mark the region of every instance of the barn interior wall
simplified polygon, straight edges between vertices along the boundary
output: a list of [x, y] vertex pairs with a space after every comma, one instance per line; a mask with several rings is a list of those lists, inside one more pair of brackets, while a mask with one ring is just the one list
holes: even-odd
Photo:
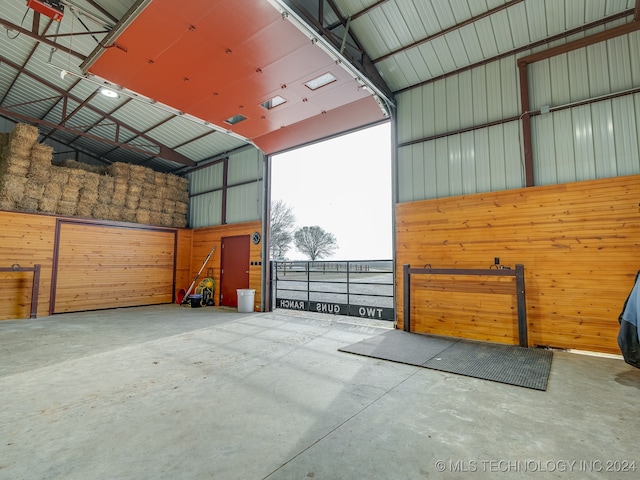
[[[618, 316], [633, 285], [635, 276], [640, 267], [638, 252], [640, 233], [638, 201], [640, 197], [640, 175], [629, 176], [402, 203], [396, 206], [396, 261], [398, 289], [397, 298], [403, 299], [402, 265], [408, 264], [414, 267], [488, 269], [498, 257], [501, 264], [514, 268], [516, 264], [523, 264], [525, 269], [527, 314], [530, 345], [611, 353], [620, 353], [617, 344]], [[509, 289], [500, 284], [490, 284], [487, 278], [434, 277], [426, 275], [411, 278], [411, 319], [412, 331], [515, 344], [517, 340], [517, 309], [513, 286]], [[399, 328], [403, 327], [403, 304], [399, 300], [397, 312]]]
[[[190, 269], [193, 277], [202, 266], [203, 262], [213, 247], [217, 247], [203, 271], [203, 275], [212, 276], [218, 285], [215, 294], [215, 305], [220, 305], [220, 296], [221, 242], [223, 237], [250, 236], [255, 232], [262, 233], [262, 223], [257, 221], [234, 224], [199, 228], [192, 230], [192, 245], [191, 264]], [[249, 289], [255, 289], [254, 304], [254, 309], [261, 311], [262, 293], [262, 245], [250, 242]]]
[[264, 158], [261, 152], [254, 148], [247, 148], [231, 154], [227, 158], [212, 162], [209, 166], [194, 171], [188, 174], [190, 185], [190, 218], [189, 225], [194, 228], [254, 221], [262, 218], [263, 200], [263, 164]]
[[[54, 306], [54, 312], [75, 311], [172, 302], [174, 293], [181, 289], [187, 289], [213, 246], [217, 246], [216, 251], [202, 274], [208, 274], [211, 267], [215, 281], [220, 282], [220, 240], [227, 236], [250, 235], [256, 231], [262, 233], [262, 224], [258, 221], [197, 229], [171, 229], [113, 222], [87, 221], [54, 216], [0, 211], [0, 266], [5, 267], [18, 264], [22, 267], [31, 267], [35, 264], [41, 265], [37, 313], [39, 317], [51, 314], [50, 307]], [[2, 272], [0, 276], [0, 320], [29, 318], [33, 274], [29, 272]], [[262, 262], [260, 245], [251, 244], [250, 257], [250, 288], [256, 289], [255, 302], [258, 311], [261, 304]], [[51, 302], [52, 284], [55, 280], [58, 287], [54, 289], [55, 301]], [[139, 270], [138, 265], [146, 259], [149, 268]], [[105, 242], [96, 242], [96, 234]], [[156, 260], [161, 261], [162, 267], [155, 264]], [[63, 269], [66, 277], [59, 275]], [[89, 248], [89, 241], [95, 248]]]
[[[403, 202], [524, 187], [523, 147], [517, 60], [528, 51], [488, 63], [455, 75], [400, 92], [397, 96], [398, 180], [398, 199]], [[544, 185], [629, 175], [640, 173], [640, 92], [640, 32], [635, 32], [532, 63], [528, 68], [530, 107], [535, 114], [531, 119], [532, 149], [535, 185]]]
[[[37, 316], [45, 316], [55, 312], [77, 311], [172, 302], [174, 283], [188, 276], [190, 256], [189, 230], [184, 230], [114, 222], [87, 220], [46, 215], [0, 211], [0, 266], [6, 267], [16, 264], [26, 268], [41, 264]], [[29, 317], [32, 283], [32, 273], [10, 273], [0, 275], [0, 320]]]

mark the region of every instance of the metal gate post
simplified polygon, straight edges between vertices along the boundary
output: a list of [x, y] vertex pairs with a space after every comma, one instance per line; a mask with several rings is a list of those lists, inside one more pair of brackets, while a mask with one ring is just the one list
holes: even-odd
[[409, 272], [410, 268], [410, 264], [404, 264], [403, 267], [403, 330], [410, 333], [410, 274]]
[[526, 314], [525, 280], [524, 277], [524, 266], [521, 264], [516, 264], [516, 280], [518, 319], [519, 345], [522, 347], [528, 347], [528, 330]]

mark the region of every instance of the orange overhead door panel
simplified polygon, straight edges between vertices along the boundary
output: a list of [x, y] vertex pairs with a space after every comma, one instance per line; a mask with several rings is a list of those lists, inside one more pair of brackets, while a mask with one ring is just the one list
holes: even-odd
[[[371, 94], [329, 55], [315, 44], [265, 0], [193, 0], [177, 3], [173, 0], [153, 0], [88, 67], [89, 72], [128, 89], [245, 137], [269, 154], [309, 140], [296, 141], [293, 125], [313, 119], [313, 124], [322, 126], [313, 140], [382, 120], [384, 116]], [[363, 102], [371, 108], [355, 107], [339, 124], [324, 119], [327, 112]], [[320, 88], [312, 89], [306, 83], [329, 73], [335, 80]], [[269, 134], [284, 129], [275, 136]], [[235, 117], [236, 123], [227, 121]]]

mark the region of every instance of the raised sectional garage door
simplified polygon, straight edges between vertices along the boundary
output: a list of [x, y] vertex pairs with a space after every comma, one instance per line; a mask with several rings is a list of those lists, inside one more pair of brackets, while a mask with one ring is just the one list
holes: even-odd
[[173, 301], [175, 245], [176, 232], [172, 230], [96, 224], [85, 222], [59, 220], [56, 237], [51, 302], [51, 313], [71, 312], [143, 305], [169, 303]]

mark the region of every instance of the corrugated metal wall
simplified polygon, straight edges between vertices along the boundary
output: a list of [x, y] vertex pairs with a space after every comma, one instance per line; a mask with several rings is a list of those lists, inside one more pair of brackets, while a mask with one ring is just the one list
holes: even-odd
[[[409, 201], [522, 187], [524, 183], [520, 138], [518, 74], [515, 55], [402, 93], [397, 96], [398, 144], [416, 142], [399, 148], [398, 161], [399, 201]], [[516, 119], [510, 122], [489, 127], [451, 135], [451, 132], [510, 118]], [[439, 135], [443, 137], [421, 141]]]
[[[517, 57], [509, 56], [498, 61], [397, 94], [398, 198], [400, 202], [525, 187], [521, 136], [520, 105]], [[624, 92], [640, 86], [640, 33], [637, 32], [531, 64], [529, 68], [530, 107], [532, 112], [548, 105], [552, 112], [531, 117], [535, 185], [543, 185], [640, 173], [640, 94], [624, 94], [619, 97], [598, 101], [598, 97]], [[500, 124], [461, 132], [460, 131], [492, 122]], [[591, 103], [572, 106], [576, 101]]]
[[[263, 183], [263, 154], [255, 148], [249, 148], [233, 154], [229, 156], [226, 181], [224, 177], [225, 171], [224, 162], [217, 162], [208, 167], [192, 172], [188, 175], [190, 182], [190, 215], [189, 227], [194, 228], [258, 220], [262, 219]], [[226, 197], [226, 211], [223, 212]]]
[[536, 110], [548, 105], [552, 111], [532, 118], [532, 132], [535, 184], [543, 185], [634, 174], [640, 173], [640, 161], [638, 140], [640, 131], [640, 94], [631, 94], [571, 108], [571, 104], [611, 94], [621, 93], [640, 86], [640, 32], [633, 33], [535, 63], [529, 66], [531, 109]]

